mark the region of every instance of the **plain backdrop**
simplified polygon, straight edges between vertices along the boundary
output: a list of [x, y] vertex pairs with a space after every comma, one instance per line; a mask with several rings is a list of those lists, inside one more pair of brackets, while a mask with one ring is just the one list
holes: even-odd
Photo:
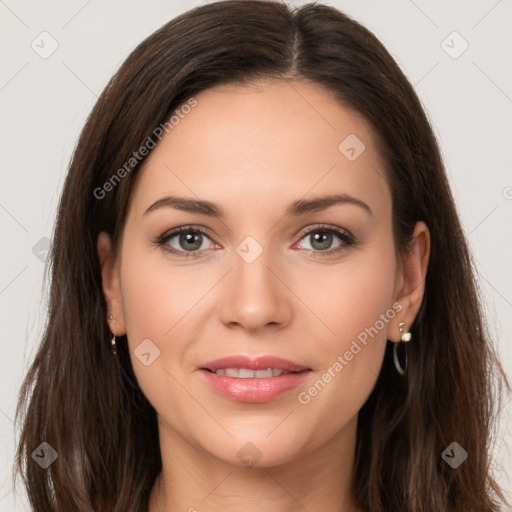
[[[1, 186], [0, 191], [0, 311], [1, 331], [0, 348], [0, 512], [29, 511], [23, 488], [16, 499], [10, 482], [15, 440], [13, 421], [18, 389], [40, 338], [46, 315], [42, 284], [45, 256], [66, 171], [80, 131], [87, 116], [107, 82], [135, 46], [164, 23], [202, 2], [151, 0], [46, 0], [0, 0], [0, 36], [2, 63], [0, 71]], [[435, 1], [417, 0], [356, 0], [326, 2], [359, 20], [382, 40], [416, 89], [438, 137], [458, 208], [478, 266], [479, 280], [492, 333], [508, 374], [512, 374], [512, 239], [511, 235], [512, 191], [512, 4], [510, 0]], [[493, 457], [498, 477], [510, 496], [512, 492], [511, 395], [499, 417], [500, 429]], [[296, 0], [295, 5], [307, 3]]]

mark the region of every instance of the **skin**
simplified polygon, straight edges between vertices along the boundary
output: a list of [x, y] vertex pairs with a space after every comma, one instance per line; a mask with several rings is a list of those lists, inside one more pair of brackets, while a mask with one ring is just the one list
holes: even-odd
[[[198, 105], [168, 133], [149, 155], [134, 187], [117, 258], [113, 254], [109, 236], [102, 232], [98, 239], [104, 293], [112, 319], [109, 326], [116, 335], [127, 334], [133, 366], [140, 387], [157, 412], [163, 469], [151, 492], [149, 511], [188, 511], [357, 511], [352, 490], [357, 414], [374, 387], [382, 363], [386, 340], [400, 341], [399, 321], [410, 327], [421, 305], [430, 247], [428, 227], [418, 222], [411, 250], [405, 256], [397, 253], [392, 236], [391, 193], [370, 125], [356, 113], [344, 107], [320, 86], [303, 81], [275, 81], [244, 86], [223, 86], [197, 94]], [[252, 404], [229, 400], [212, 390], [197, 372], [202, 363], [232, 354], [281, 356], [314, 370], [300, 387], [268, 402]], [[307, 405], [298, 402], [298, 393], [311, 387], [348, 350], [353, 340], [385, 314], [397, 302], [401, 308]], [[197, 258], [179, 258], [153, 242], [168, 229], [189, 225], [211, 229], [213, 236], [203, 236]], [[284, 215], [290, 202], [336, 193], [349, 195], [367, 204], [372, 214], [359, 205], [346, 203], [294, 217]], [[164, 206], [144, 215], [144, 211], [156, 201], [170, 195], [211, 201], [225, 209], [221, 219]], [[350, 231], [356, 243], [348, 246], [334, 234], [323, 246], [313, 238], [320, 223]], [[339, 143], [353, 133], [365, 144], [365, 150], [352, 162], [338, 150]], [[133, 352], [148, 337], [161, 353], [149, 366], [143, 365]], [[250, 235], [264, 251], [250, 264], [235, 250]], [[236, 453], [250, 441], [257, 449], [255, 467], [249, 467]], [[177, 235], [166, 244], [188, 253]]]

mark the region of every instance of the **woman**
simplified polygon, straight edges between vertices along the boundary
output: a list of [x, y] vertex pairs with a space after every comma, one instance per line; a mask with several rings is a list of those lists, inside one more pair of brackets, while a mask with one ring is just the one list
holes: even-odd
[[83, 130], [71, 164], [60, 203], [51, 253], [52, 281], [48, 327], [21, 391], [17, 419], [23, 423], [17, 458], [34, 511], [308, 510], [357, 511], [497, 511], [506, 501], [489, 471], [492, 423], [499, 396], [493, 394], [495, 384], [507, 381], [485, 331], [469, 254], [433, 132], [415, 92], [382, 44], [367, 29], [333, 8], [314, 3], [293, 10], [278, 2], [226, 1], [198, 7], [169, 22], [135, 48], [103, 92]]

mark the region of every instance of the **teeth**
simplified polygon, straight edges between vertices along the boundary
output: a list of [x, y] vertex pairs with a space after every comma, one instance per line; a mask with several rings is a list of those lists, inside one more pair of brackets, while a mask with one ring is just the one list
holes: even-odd
[[226, 368], [224, 369], [219, 369], [214, 372], [218, 375], [224, 375], [229, 377], [242, 378], [246, 379], [249, 378], [268, 378], [281, 376], [281, 375], [290, 373], [289, 371], [276, 368], [269, 368], [265, 370], [254, 370], [242, 368]]
[[238, 370], [238, 373], [237, 377], [240, 378], [254, 378], [256, 375], [256, 371], [255, 371], [248, 369], [244, 369], [242, 368]]
[[[273, 374], [274, 370], [270, 369], [266, 369], [268, 370], [258, 370], [254, 372], [256, 378], [269, 378], [274, 376]], [[278, 372], [280, 371], [276, 369], [275, 371]]]

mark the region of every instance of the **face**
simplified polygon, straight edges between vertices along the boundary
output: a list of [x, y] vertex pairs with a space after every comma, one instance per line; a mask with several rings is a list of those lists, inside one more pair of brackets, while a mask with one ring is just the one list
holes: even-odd
[[196, 95], [197, 104], [160, 141], [147, 159], [134, 188], [118, 255], [111, 271], [104, 272], [104, 289], [114, 319], [111, 328], [117, 334], [127, 334], [133, 367], [141, 389], [158, 414], [159, 428], [219, 460], [240, 466], [247, 455], [264, 467], [291, 461], [328, 443], [355, 422], [358, 412], [374, 387], [382, 362], [386, 339], [398, 339], [398, 325], [407, 309], [404, 297], [404, 279], [392, 237], [391, 194], [370, 126], [359, 115], [343, 107], [321, 87], [303, 82], [273, 82], [257, 88], [222, 86]]

